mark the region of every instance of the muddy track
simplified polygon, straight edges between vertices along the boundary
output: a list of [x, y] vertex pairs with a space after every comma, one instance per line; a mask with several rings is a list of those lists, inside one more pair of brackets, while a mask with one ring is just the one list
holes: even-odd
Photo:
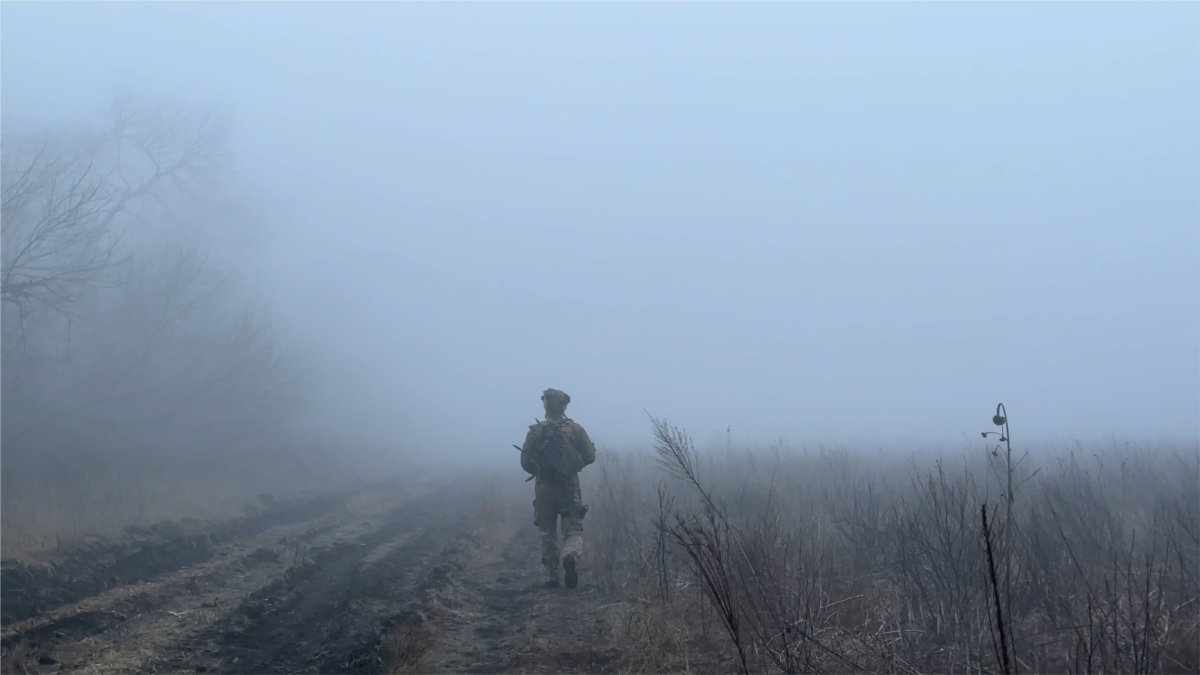
[[[421, 503], [395, 510], [389, 523], [375, 532], [314, 556], [269, 585], [251, 594], [223, 622], [198, 636], [192, 644], [181, 646], [193, 656], [161, 664], [168, 670], [212, 670], [266, 673], [335, 672], [379, 672], [383, 666], [379, 646], [388, 628], [395, 623], [400, 611], [421, 587], [421, 575], [435, 568], [439, 559], [454, 557], [446, 548], [460, 531], [458, 518], [446, 518], [456, 508], [457, 494], [442, 490]], [[394, 541], [401, 544], [385, 549], [376, 560], [374, 554]]]
[[528, 522], [513, 523], [512, 534], [496, 553], [492, 561], [464, 575], [453, 596], [458, 608], [446, 623], [448, 627], [427, 660], [431, 670], [442, 672], [484, 673], [510, 672], [533, 673], [612, 673], [618, 669], [619, 650], [612, 648], [610, 618], [601, 589], [586, 569], [582, 569], [578, 589], [548, 588], [543, 583], [537, 530]]
[[163, 523], [148, 528], [129, 531], [126, 541], [75, 551], [69, 558], [52, 565], [27, 565], [11, 561], [0, 563], [0, 622], [6, 624], [27, 619], [113, 588], [152, 579], [166, 572], [210, 559], [218, 545], [237, 537], [255, 534], [271, 526], [311, 520], [344, 504], [350, 493], [325, 496], [300, 503], [286, 504], [256, 515], [224, 523], [207, 531], [189, 532], [189, 524]]
[[[19, 568], [29, 593], [16, 608], [4, 607], [16, 620], [3, 622], [3, 672], [121, 671], [126, 672], [379, 672], [387, 669], [384, 639], [455, 576], [466, 537], [461, 526], [472, 505], [470, 483], [429, 485], [402, 495], [386, 488], [330, 497], [160, 541], [108, 548], [109, 559], [66, 558], [51, 577], [34, 568]], [[126, 571], [126, 576], [113, 576], [114, 565]], [[81, 571], [75, 579], [63, 570]]]
[[425, 481], [410, 490], [369, 488], [199, 530], [106, 551], [108, 558], [96, 560], [68, 558], [57, 567], [61, 576], [38, 577], [34, 568], [21, 568], [28, 593], [6, 612], [21, 619], [4, 621], [0, 642], [3, 672], [306, 673], [451, 672], [611, 672], [617, 664], [605, 598], [584, 567], [579, 589], [548, 588], [542, 583], [536, 530], [525, 515], [486, 495], [494, 476]]

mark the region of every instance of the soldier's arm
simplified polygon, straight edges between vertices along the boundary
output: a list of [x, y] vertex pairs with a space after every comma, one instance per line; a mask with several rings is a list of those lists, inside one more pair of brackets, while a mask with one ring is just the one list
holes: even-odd
[[580, 456], [585, 466], [594, 463], [595, 459], [595, 448], [587, 433], [582, 426], [575, 424], [576, 436], [576, 449]]
[[533, 429], [529, 429], [521, 451], [521, 468], [531, 475], [536, 475], [536, 469], [532, 460], [531, 452], [534, 435]]

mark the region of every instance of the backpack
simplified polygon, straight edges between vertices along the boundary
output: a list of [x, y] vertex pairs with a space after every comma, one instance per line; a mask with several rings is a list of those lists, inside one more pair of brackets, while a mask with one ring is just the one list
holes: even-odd
[[583, 464], [571, 441], [568, 430], [571, 420], [565, 418], [558, 422], [543, 421], [533, 425], [534, 436], [530, 451], [530, 457], [537, 465], [537, 476], [545, 478], [568, 478], [583, 469]]

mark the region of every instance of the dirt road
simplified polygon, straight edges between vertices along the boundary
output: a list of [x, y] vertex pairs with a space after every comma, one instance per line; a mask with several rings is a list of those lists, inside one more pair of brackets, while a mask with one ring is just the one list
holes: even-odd
[[543, 585], [537, 529], [519, 517], [517, 522], [494, 534], [490, 542], [484, 542], [483, 554], [476, 556], [444, 598], [449, 610], [444, 612], [436, 643], [426, 656], [424, 670], [433, 672], [507, 673], [609, 673], [617, 671], [619, 651], [610, 644], [610, 608], [585, 568], [577, 589], [548, 589]]
[[610, 672], [615, 655], [608, 650], [605, 617], [588, 609], [599, 604], [595, 589], [585, 579], [575, 591], [548, 589], [538, 583], [536, 530], [515, 512], [486, 500], [483, 479], [454, 479], [407, 485], [386, 485], [281, 505], [266, 497], [256, 512], [232, 522], [167, 524], [131, 534], [128, 541], [95, 547], [45, 565], [4, 563], [1, 591], [3, 672], [243, 672], [247, 673], [350, 672]]

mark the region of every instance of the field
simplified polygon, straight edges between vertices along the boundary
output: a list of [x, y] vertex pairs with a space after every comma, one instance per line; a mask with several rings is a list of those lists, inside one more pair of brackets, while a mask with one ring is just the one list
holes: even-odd
[[610, 658], [598, 645], [596, 623], [581, 626], [574, 610], [580, 600], [595, 599], [596, 589], [586, 584], [571, 594], [542, 588], [536, 559], [537, 537], [530, 524], [522, 529], [494, 479], [462, 472], [357, 487], [287, 502], [263, 499], [241, 517], [213, 522], [169, 522], [128, 531], [119, 539], [36, 556], [37, 562], [5, 561], [3, 572], [3, 672], [365, 672], [606, 670]]
[[598, 515], [591, 531], [595, 573], [615, 596], [626, 599], [624, 668], [635, 671], [854, 672], [1197, 672], [1200, 547], [1200, 464], [1196, 445], [1139, 447], [1129, 444], [1037, 448], [1009, 456], [1004, 444], [940, 453], [791, 448], [784, 442], [756, 449], [715, 446], [699, 452], [685, 432], [656, 421], [656, 453], [619, 457], [601, 467], [592, 498]]
[[[661, 422], [654, 451], [602, 451], [583, 475], [584, 502], [590, 503], [581, 584], [575, 591], [541, 586], [531, 489], [517, 469], [425, 467], [389, 481], [351, 483], [287, 496], [264, 494], [243, 505], [121, 529], [99, 536], [34, 536], [45, 525], [5, 496], [6, 525], [22, 538], [6, 538], [2, 592], [3, 672], [979, 672], [1196, 672], [1200, 665], [1200, 452], [1195, 445], [1138, 447], [1115, 444], [1036, 449], [1012, 458], [979, 447], [934, 454], [822, 448], [694, 446], [685, 433]], [[173, 513], [159, 495], [149, 513]], [[76, 512], [90, 512], [80, 491]]]

